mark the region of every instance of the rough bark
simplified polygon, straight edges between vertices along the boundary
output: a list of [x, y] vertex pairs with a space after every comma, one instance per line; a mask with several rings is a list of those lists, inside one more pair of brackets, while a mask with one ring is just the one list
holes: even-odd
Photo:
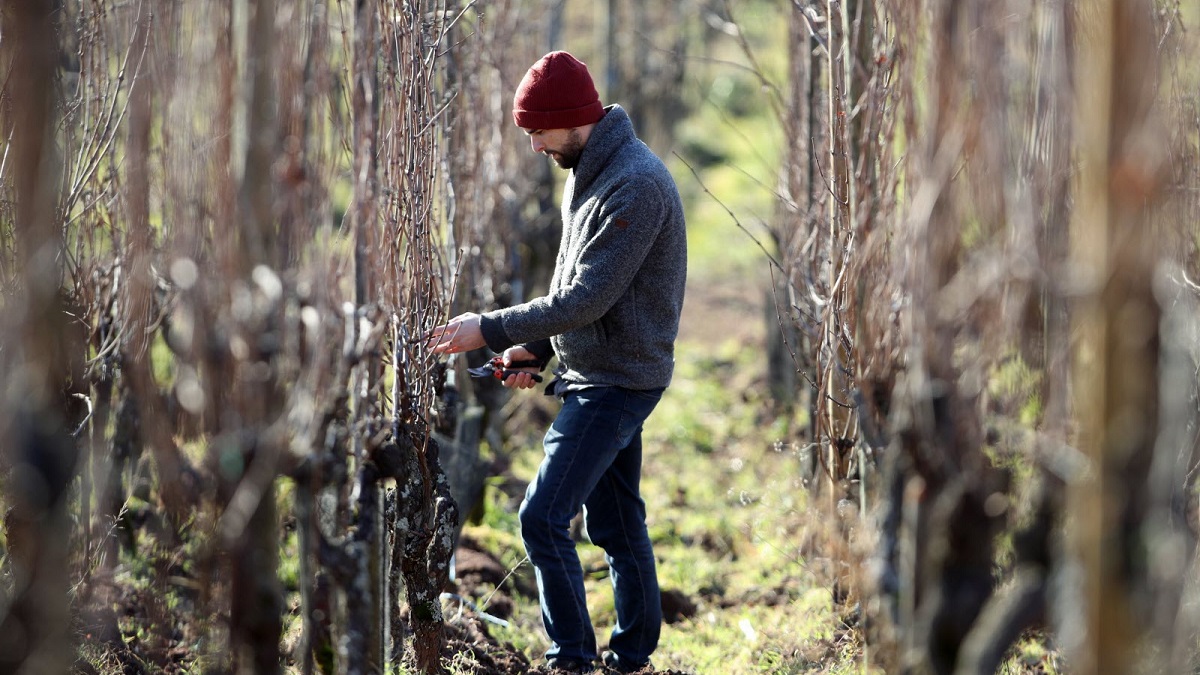
[[440, 466], [440, 448], [433, 438], [424, 438], [418, 430], [410, 430], [408, 438], [399, 445], [407, 456], [404, 482], [400, 485], [398, 495], [401, 517], [405, 523], [409, 538], [403, 543], [405, 552], [402, 570], [410, 613], [415, 664], [422, 673], [442, 673], [440, 657], [444, 626], [440, 596], [449, 581], [449, 567], [458, 515], [457, 506], [450, 494], [448, 481]]
[[58, 222], [60, 161], [53, 135], [57, 117], [57, 36], [53, 3], [27, 0], [5, 3], [5, 38], [0, 46], [0, 61], [8, 65], [2, 94], [12, 167], [12, 193], [15, 199], [16, 278], [20, 291], [7, 299], [0, 368], [5, 415], [0, 421], [0, 469], [7, 512], [3, 514], [11, 580], [0, 592], [0, 637], [0, 671], [17, 673], [66, 673], [73, 662], [74, 638], [69, 629], [67, 568], [70, 536], [67, 497], [79, 451], [70, 431], [77, 426], [68, 397], [73, 386], [81, 386], [83, 341], [70, 326], [61, 287], [63, 238]]
[[1072, 223], [1072, 260], [1087, 281], [1077, 298], [1076, 334], [1082, 337], [1076, 351], [1075, 402], [1080, 421], [1079, 446], [1092, 461], [1092, 472], [1073, 486], [1071, 508], [1077, 525], [1075, 543], [1083, 568], [1083, 642], [1073, 648], [1077, 672], [1131, 672], [1142, 658], [1137, 655], [1147, 624], [1142, 601], [1148, 569], [1140, 527], [1147, 517], [1150, 500], [1148, 478], [1158, 431], [1161, 309], [1153, 290], [1157, 239], [1146, 209], [1156, 197], [1158, 150], [1149, 139], [1157, 137], [1149, 118], [1156, 78], [1147, 77], [1156, 65], [1148, 6], [1131, 0], [1105, 0], [1093, 8], [1090, 40], [1081, 40], [1077, 80], [1082, 112], [1079, 149], [1081, 164], [1080, 190]]

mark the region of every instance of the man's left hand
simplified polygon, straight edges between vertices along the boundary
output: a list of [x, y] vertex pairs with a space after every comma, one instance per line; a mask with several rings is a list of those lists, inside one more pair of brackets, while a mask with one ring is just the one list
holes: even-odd
[[465, 313], [451, 319], [448, 323], [434, 328], [427, 333], [424, 338], [433, 353], [438, 354], [450, 354], [470, 351], [485, 346], [485, 342], [480, 329], [480, 316], [475, 313]]

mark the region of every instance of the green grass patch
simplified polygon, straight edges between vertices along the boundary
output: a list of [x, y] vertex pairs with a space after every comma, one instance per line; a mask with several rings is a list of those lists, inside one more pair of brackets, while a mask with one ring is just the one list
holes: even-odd
[[[642, 488], [663, 591], [681, 593], [697, 606], [695, 615], [665, 626], [655, 665], [695, 673], [863, 672], [857, 631], [842, 624], [842, 608], [834, 603], [827, 572], [837, 561], [809, 561], [801, 551], [802, 543], [829, 526], [814, 517], [801, 481], [799, 453], [786, 437], [775, 437], [788, 426], [773, 424], [764, 394], [755, 387], [763, 367], [759, 354], [738, 344], [710, 345], [682, 342], [677, 347], [676, 378], [644, 429], [645, 456]], [[496, 478], [488, 490], [486, 514], [480, 524], [466, 527], [466, 534], [494, 554], [515, 574], [531, 575], [519, 537], [514, 486]], [[586, 543], [577, 548], [585, 571], [589, 607], [600, 646], [606, 644], [615, 620], [612, 593], [601, 550]], [[488, 627], [494, 637], [520, 648], [535, 665], [548, 647], [535, 598], [513, 597], [516, 607], [507, 627]], [[512, 473], [520, 482], [531, 478], [543, 453], [534, 433], [521, 436], [525, 444], [512, 450]]]

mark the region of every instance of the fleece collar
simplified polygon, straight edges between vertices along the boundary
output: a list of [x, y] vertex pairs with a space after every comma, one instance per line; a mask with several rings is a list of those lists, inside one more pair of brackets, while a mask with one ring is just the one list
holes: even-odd
[[605, 168], [616, 151], [626, 143], [637, 139], [630, 118], [620, 105], [615, 104], [605, 107], [606, 114], [593, 128], [577, 165], [572, 171], [574, 180], [573, 192], [577, 195], [584, 193], [592, 182]]

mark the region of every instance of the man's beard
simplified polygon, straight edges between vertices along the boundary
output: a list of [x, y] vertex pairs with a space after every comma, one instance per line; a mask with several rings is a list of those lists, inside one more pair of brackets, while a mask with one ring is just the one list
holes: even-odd
[[561, 168], [568, 170], [575, 168], [578, 163], [584, 149], [584, 143], [582, 143], [577, 130], [572, 130], [561, 150], [547, 153], [555, 162]]

